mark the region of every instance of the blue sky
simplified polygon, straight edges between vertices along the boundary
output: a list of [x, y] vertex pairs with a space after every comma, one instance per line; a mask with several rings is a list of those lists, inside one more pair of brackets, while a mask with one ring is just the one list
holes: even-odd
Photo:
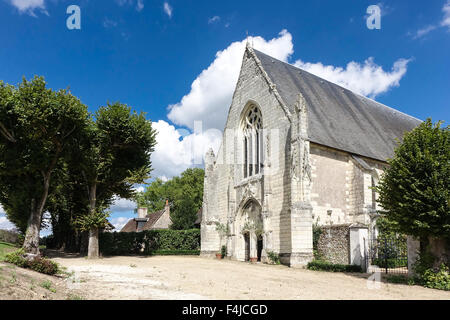
[[[209, 147], [217, 148], [228, 108], [240, 65], [247, 32], [254, 47], [420, 119], [449, 120], [450, 30], [450, 4], [447, 0], [378, 2], [374, 1], [257, 1], [95, 0], [0, 0], [0, 80], [13, 84], [18, 84], [23, 76], [43, 75], [53, 89], [70, 87], [72, 92], [93, 111], [108, 101], [120, 101], [146, 113], [159, 132], [159, 146], [152, 158], [155, 176], [170, 178], [190, 166], [202, 164], [194, 159]], [[120, 199], [113, 208], [113, 222], [118, 226], [133, 215], [133, 203]], [[67, 7], [74, 4], [81, 8], [81, 30], [70, 30], [66, 27]], [[369, 30], [366, 25], [367, 7], [375, 4], [381, 8], [381, 29]], [[193, 133], [195, 120], [202, 121], [205, 133]], [[9, 225], [0, 208], [0, 228]]]

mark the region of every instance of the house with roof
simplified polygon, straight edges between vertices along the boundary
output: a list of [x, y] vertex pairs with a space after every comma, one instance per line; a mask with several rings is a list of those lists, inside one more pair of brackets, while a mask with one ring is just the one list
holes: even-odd
[[[247, 45], [243, 58], [240, 74], [236, 85], [224, 130], [222, 143], [216, 155], [211, 149], [205, 156], [204, 200], [201, 215], [201, 255], [212, 256], [225, 244], [230, 258], [241, 261], [254, 260], [266, 260], [269, 253], [277, 253], [282, 263], [295, 267], [303, 266], [313, 259], [313, 222], [322, 225], [342, 225], [357, 226], [357, 242], [348, 250], [353, 256], [366, 245], [361, 241], [376, 234], [375, 222], [377, 217], [377, 194], [371, 187], [376, 186], [387, 165], [387, 159], [393, 156], [397, 141], [402, 139], [403, 135], [420, 124], [420, 120], [389, 107], [258, 51]], [[224, 238], [218, 231], [217, 224], [228, 225], [229, 234]]]
[[137, 208], [138, 217], [130, 219], [121, 230], [120, 232], [140, 232], [148, 230], [161, 229], [169, 229], [172, 222], [170, 216], [170, 206], [167, 199], [164, 209], [151, 213], [147, 214], [147, 208]]

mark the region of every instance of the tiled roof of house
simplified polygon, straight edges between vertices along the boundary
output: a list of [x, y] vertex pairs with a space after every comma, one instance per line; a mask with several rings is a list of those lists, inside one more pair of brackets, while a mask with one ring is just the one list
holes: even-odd
[[130, 219], [121, 230], [120, 232], [136, 232], [140, 231], [151, 230], [154, 225], [161, 217], [165, 212], [165, 209], [164, 209], [148, 214], [145, 219], [147, 219], [147, 220], [141, 230], [138, 230], [138, 221], [143, 219], [136, 218]]

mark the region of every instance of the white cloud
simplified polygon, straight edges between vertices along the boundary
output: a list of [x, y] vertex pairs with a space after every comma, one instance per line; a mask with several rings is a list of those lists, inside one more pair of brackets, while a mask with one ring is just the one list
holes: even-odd
[[417, 39], [422, 37], [424, 36], [430, 32], [437, 29], [441, 27], [448, 28], [448, 31], [450, 31], [450, 0], [448, 0], [444, 5], [442, 8], [443, 16], [443, 17], [439, 24], [433, 24], [422, 28], [417, 31], [412, 35], [413, 39]]
[[168, 2], [164, 2], [163, 8], [165, 13], [170, 17], [168, 18], [171, 18], [173, 13], [173, 9], [169, 3]]
[[432, 31], [436, 29], [437, 27], [434, 25], [430, 25], [428, 26], [427, 26], [418, 30], [413, 36], [413, 39], [417, 39], [422, 37]]
[[32, 16], [36, 16], [35, 11], [37, 9], [38, 9], [42, 12], [48, 15], [48, 13], [46, 10], [45, 5], [45, 1], [43, 0], [9, 0], [10, 4], [17, 8], [20, 13], [26, 13]]
[[15, 229], [15, 228], [14, 224], [9, 221], [6, 216], [0, 216], [0, 230], [10, 230]]
[[132, 0], [115, 0], [116, 3], [120, 6], [132, 6], [136, 3], [135, 7], [136, 11], [140, 12], [144, 8], [144, 4], [143, 0], [136, 0], [138, 1]]
[[119, 24], [117, 22], [106, 17], [105, 17], [103, 21], [103, 26], [106, 28], [110, 28], [115, 27]]
[[118, 231], [117, 232], [121, 230], [128, 221], [130, 219], [126, 217], [116, 217], [118, 218], [113, 218], [109, 219], [110, 223], [115, 227], [114, 231]]
[[207, 130], [203, 132], [197, 132], [191, 133], [186, 130], [177, 130], [174, 126], [162, 120], [153, 123], [153, 127], [158, 132], [156, 137], [157, 143], [155, 150], [151, 157], [153, 169], [152, 175], [165, 180], [179, 174], [186, 169], [198, 165], [202, 165], [204, 156], [207, 150], [212, 147], [217, 153], [222, 137], [222, 133], [217, 130]]
[[[243, 54], [247, 40], [243, 40], [229, 45], [225, 50], [217, 52], [215, 59], [208, 67], [199, 74], [192, 84], [190, 92], [183, 97], [180, 102], [169, 106], [168, 118], [177, 125], [193, 128], [194, 121], [198, 120], [203, 122], [204, 128], [215, 128], [223, 130], [232, 97], [239, 74]], [[369, 58], [363, 63], [349, 62], [345, 68], [326, 65], [319, 63], [310, 63], [299, 60], [295, 62], [295, 65], [319, 76], [343, 86], [357, 93], [371, 97], [374, 97], [398, 85], [400, 80], [406, 72], [409, 60], [403, 59], [397, 60], [390, 71], [386, 71], [380, 66], [374, 63], [373, 58]], [[270, 40], [266, 40], [261, 37], [252, 37], [248, 39], [254, 48], [283, 61], [287, 62], [293, 51], [292, 35], [284, 29], [278, 36]]]
[[450, 0], [443, 6], [442, 10], [444, 14], [444, 16], [441, 22], [441, 26], [446, 27], [448, 27], [450, 31]]
[[410, 60], [406, 59], [398, 59], [394, 64], [391, 71], [386, 71], [380, 66], [374, 63], [373, 57], [370, 57], [362, 64], [352, 61], [347, 64], [346, 68], [324, 65], [321, 62], [315, 63], [304, 62], [300, 60], [296, 61], [294, 65], [320, 77], [344, 87], [356, 93], [373, 98], [380, 94], [385, 92], [392, 88], [398, 86], [401, 79], [405, 74], [407, 70], [407, 65]]
[[208, 19], [208, 24], [212, 24], [216, 22], [219, 22], [221, 18], [218, 16], [214, 16]]
[[136, 7], [136, 9], [137, 11], [141, 11], [144, 7], [144, 5], [143, 0], [137, 0]]
[[136, 204], [134, 201], [121, 198], [115, 196], [113, 205], [110, 208], [111, 211], [118, 212], [132, 211], [136, 208]]
[[[176, 124], [193, 128], [194, 121], [199, 120], [203, 121], [204, 128], [212, 128], [223, 129], [228, 110], [231, 103], [232, 96], [239, 74], [243, 55], [247, 40], [231, 43], [225, 50], [216, 53], [216, 58], [207, 69], [203, 70], [191, 85], [191, 91], [181, 99], [179, 103], [169, 106], [169, 110], [168, 118]], [[277, 37], [267, 41], [261, 37], [250, 37], [249, 40], [255, 48], [283, 61], [287, 61], [287, 59], [293, 52], [292, 35], [284, 29]]]

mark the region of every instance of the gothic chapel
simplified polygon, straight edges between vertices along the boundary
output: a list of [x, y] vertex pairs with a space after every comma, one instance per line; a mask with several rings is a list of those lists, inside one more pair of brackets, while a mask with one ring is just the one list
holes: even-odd
[[[211, 256], [220, 251], [223, 245], [227, 245], [227, 255], [232, 259], [242, 261], [267, 261], [268, 251], [278, 254], [282, 263], [293, 267], [303, 266], [313, 259], [312, 225], [316, 223], [323, 225], [355, 224], [365, 226], [370, 234], [376, 232], [374, 224], [377, 214], [376, 194], [370, 187], [376, 185], [396, 145], [396, 139], [401, 139], [404, 133], [418, 126], [421, 121], [293, 66], [278, 60], [247, 46], [224, 130], [222, 144], [216, 156], [211, 149], [205, 157], [205, 176], [201, 228], [201, 255]], [[228, 227], [228, 234], [224, 235], [218, 232], [218, 225]]]

